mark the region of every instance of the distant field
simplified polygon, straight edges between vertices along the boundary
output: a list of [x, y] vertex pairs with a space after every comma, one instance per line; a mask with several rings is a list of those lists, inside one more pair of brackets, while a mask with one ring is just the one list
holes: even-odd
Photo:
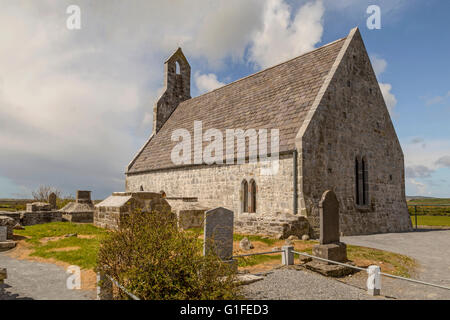
[[[417, 218], [417, 224], [420, 226], [450, 226], [450, 216], [422, 216], [418, 215]], [[415, 217], [411, 215], [411, 220], [414, 227], [415, 225]]]
[[0, 211], [8, 211], [13, 212], [18, 211], [25, 210], [27, 202], [28, 203], [33, 202], [33, 200], [29, 199], [0, 199]]
[[[450, 198], [428, 198], [424, 199], [412, 199], [407, 202], [410, 215], [415, 215], [415, 208], [411, 205], [417, 205], [417, 215], [434, 216], [446, 216], [450, 217]], [[422, 206], [424, 205], [429, 205], [427, 204], [436, 205], [442, 205], [440, 206]], [[441, 206], [443, 205], [449, 205], [447, 206]]]

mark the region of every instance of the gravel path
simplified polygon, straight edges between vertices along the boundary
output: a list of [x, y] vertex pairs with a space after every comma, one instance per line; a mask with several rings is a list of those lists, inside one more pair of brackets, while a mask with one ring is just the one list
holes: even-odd
[[52, 264], [23, 260], [19, 260], [8, 257], [5, 253], [0, 253], [0, 267], [7, 268], [7, 275], [8, 277], [0, 287], [0, 300], [28, 300], [32, 299], [43, 300], [85, 300], [95, 298], [95, 292], [82, 290], [70, 290], [66, 288], [66, 282], [68, 275], [62, 267]]
[[365, 290], [343, 283], [327, 277], [304, 270], [286, 269], [284, 268], [275, 270], [268, 274], [263, 280], [244, 286], [244, 293], [247, 299], [263, 300], [267, 299], [276, 300], [365, 300], [382, 299], [382, 297], [373, 297], [367, 294]]
[[[450, 230], [428, 229], [419, 229], [419, 231], [403, 233], [378, 234], [372, 235], [342, 237], [341, 241], [348, 244], [369, 247], [389, 251], [406, 255], [416, 260], [419, 264], [417, 272], [412, 278], [444, 286], [450, 287]], [[450, 290], [436, 288], [383, 277], [382, 291], [389, 295], [404, 299], [450, 299]]]

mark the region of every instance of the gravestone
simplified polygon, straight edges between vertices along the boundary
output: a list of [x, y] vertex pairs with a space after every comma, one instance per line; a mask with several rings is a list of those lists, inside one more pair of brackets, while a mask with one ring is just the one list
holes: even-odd
[[50, 205], [51, 209], [56, 209], [56, 203], [57, 197], [55, 193], [51, 193], [49, 196], [48, 201]]
[[334, 192], [328, 189], [323, 195], [319, 204], [320, 218], [320, 244], [313, 247], [313, 255], [333, 261], [342, 262], [347, 261], [346, 246], [345, 244], [340, 242], [339, 221], [339, 202]]
[[5, 226], [0, 226], [0, 242], [3, 242], [7, 240], [7, 227]]
[[340, 238], [339, 229], [339, 203], [336, 196], [334, 192], [329, 190], [324, 193], [321, 200], [319, 205], [320, 221], [320, 244], [326, 244], [339, 242]]
[[233, 234], [234, 216], [233, 211], [220, 207], [205, 212], [204, 235], [204, 256], [211, 252], [215, 252], [222, 261], [228, 261], [232, 260], [233, 248]]

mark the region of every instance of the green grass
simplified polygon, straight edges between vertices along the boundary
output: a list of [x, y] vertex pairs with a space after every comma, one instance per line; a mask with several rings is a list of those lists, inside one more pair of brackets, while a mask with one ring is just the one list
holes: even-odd
[[267, 262], [273, 260], [279, 260], [281, 265], [281, 255], [279, 254], [274, 254], [272, 255], [259, 255], [244, 257], [237, 258], [239, 267], [247, 267], [256, 265]]
[[[107, 232], [90, 224], [80, 224], [65, 222], [56, 222], [52, 223], [24, 227], [26, 230], [15, 230], [16, 235], [29, 237], [26, 241], [31, 244], [34, 251], [31, 255], [46, 258], [51, 258], [79, 266], [86, 269], [91, 269], [95, 268], [97, 255], [102, 237], [106, 236]], [[90, 235], [94, 238], [82, 238], [74, 237], [64, 238], [53, 241], [49, 241], [45, 244], [40, 242], [41, 239], [49, 237], [58, 237], [74, 233], [81, 235]], [[67, 251], [53, 251], [51, 250], [62, 248], [68, 248], [69, 247], [79, 247], [79, 249]]]
[[[426, 216], [418, 215], [417, 218], [417, 224], [420, 226], [450, 226], [450, 216]], [[415, 225], [415, 217], [411, 215], [411, 220], [414, 227]]]
[[[279, 240], [253, 235], [248, 235], [234, 234], [233, 237], [233, 241], [240, 241], [245, 237], [246, 237], [252, 242], [253, 242], [257, 241], [262, 242], [270, 246]], [[203, 235], [203, 228], [190, 228], [186, 230], [197, 234], [198, 236]]]
[[374, 261], [374, 264], [381, 265], [377, 262], [381, 262], [392, 265], [395, 269], [391, 274], [395, 275], [410, 278], [410, 270], [413, 270], [416, 264], [414, 260], [407, 256], [395, 253], [370, 248], [348, 245], [347, 246], [347, 255], [350, 260], [360, 259], [364, 259]]

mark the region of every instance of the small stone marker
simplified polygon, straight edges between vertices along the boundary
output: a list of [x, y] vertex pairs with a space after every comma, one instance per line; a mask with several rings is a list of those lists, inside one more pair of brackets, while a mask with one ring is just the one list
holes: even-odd
[[339, 242], [340, 238], [339, 227], [339, 203], [337, 198], [334, 192], [328, 189], [323, 195], [319, 205], [320, 219], [320, 244], [326, 244]]
[[208, 252], [215, 252], [221, 260], [226, 261], [232, 260], [233, 248], [233, 236], [234, 216], [233, 211], [220, 207], [205, 212], [204, 235], [204, 255], [208, 254]]
[[5, 226], [0, 226], [0, 242], [3, 242], [7, 240], [7, 227]]
[[48, 198], [48, 201], [51, 207], [51, 209], [56, 209], [56, 203], [57, 197], [55, 193], [51, 193]]

